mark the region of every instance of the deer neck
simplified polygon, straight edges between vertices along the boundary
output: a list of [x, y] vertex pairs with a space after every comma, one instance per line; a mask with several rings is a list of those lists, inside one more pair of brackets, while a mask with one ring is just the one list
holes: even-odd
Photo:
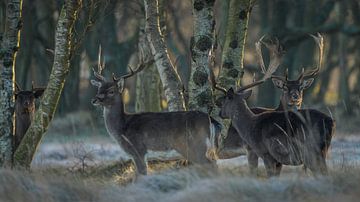
[[287, 103], [286, 99], [282, 96], [280, 100], [280, 102], [278, 106], [275, 110], [276, 111], [286, 111], [291, 110], [296, 111], [300, 109], [301, 107], [301, 105], [298, 106], [296, 105], [289, 106]]
[[236, 105], [235, 110], [234, 108], [234, 113], [232, 117], [232, 123], [235, 128], [245, 137], [243, 138], [247, 138], [250, 134], [247, 133], [248, 130], [249, 132], [249, 127], [251, 127], [251, 125], [256, 116], [250, 109], [247, 104], [246, 101], [242, 100], [240, 104]]
[[124, 105], [120, 93], [116, 98], [114, 103], [111, 105], [104, 106], [104, 115], [105, 125], [108, 132], [108, 133], [116, 139], [118, 139], [117, 137], [120, 135], [124, 134], [124, 128], [126, 116], [126, 114], [124, 110]]

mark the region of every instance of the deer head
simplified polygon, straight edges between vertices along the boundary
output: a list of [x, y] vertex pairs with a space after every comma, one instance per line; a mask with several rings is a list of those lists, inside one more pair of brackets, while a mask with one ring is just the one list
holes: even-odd
[[319, 61], [317, 67], [310, 71], [304, 73], [304, 68], [298, 78], [294, 80], [288, 80], [288, 68], [286, 71], [284, 76], [272, 76], [272, 80], [274, 84], [277, 88], [281, 89], [283, 93], [281, 99], [282, 104], [286, 104], [289, 107], [296, 107], [298, 110], [301, 106], [303, 98], [303, 91], [311, 86], [314, 80], [314, 78], [320, 70], [322, 64], [323, 50], [323, 38], [318, 32], [317, 36], [309, 35], [314, 39], [317, 44], [319, 48]]
[[239, 105], [240, 103], [244, 103], [251, 95], [253, 90], [235, 92], [231, 87], [226, 93], [222, 103], [222, 106], [220, 112], [220, 117], [224, 119], [232, 118], [231, 117], [234, 112], [234, 108], [235, 110]]
[[116, 101], [120, 101], [117, 99], [121, 99], [124, 88], [125, 79], [131, 77], [144, 68], [145, 64], [141, 64], [137, 69], [133, 71], [131, 67], [129, 67], [130, 71], [130, 73], [126, 75], [122, 76], [118, 78], [113, 74], [112, 79], [111, 81], [107, 81], [103, 75], [102, 77], [102, 72], [105, 67], [105, 61], [104, 57], [102, 60], [101, 46], [99, 46], [98, 63], [98, 71], [93, 70], [96, 80], [91, 80], [92, 85], [97, 87], [98, 89], [96, 96], [91, 100], [92, 104], [96, 106], [100, 105], [105, 106], [109, 106], [115, 104]]
[[[262, 74], [264, 74], [263, 78], [259, 80], [245, 86], [238, 88], [235, 93], [234, 88], [230, 88], [227, 92], [224, 88], [222, 88], [216, 85], [216, 83], [214, 87], [224, 93], [225, 95], [221, 105], [220, 116], [223, 118], [231, 118], [231, 114], [233, 114], [235, 109], [239, 106], [246, 106], [246, 101], [250, 96], [252, 92], [251, 90], [246, 90], [261, 84], [273, 76], [271, 75], [276, 71], [280, 64], [282, 60], [283, 52], [284, 54], [282, 47], [277, 39], [267, 42], [263, 41], [264, 36], [255, 44], [256, 48], [257, 56], [261, 70]], [[270, 52], [270, 61], [266, 70], [262, 56], [261, 49], [263, 43]]]
[[21, 113], [21, 114], [34, 112], [35, 110], [35, 99], [41, 97], [45, 89], [46, 88], [34, 88], [34, 85], [32, 85], [32, 89], [28, 91], [26, 90], [22, 90], [18, 84], [16, 82], [15, 85], [16, 83], [15, 96], [16, 104], [15, 102], [16, 108], [16, 113]]

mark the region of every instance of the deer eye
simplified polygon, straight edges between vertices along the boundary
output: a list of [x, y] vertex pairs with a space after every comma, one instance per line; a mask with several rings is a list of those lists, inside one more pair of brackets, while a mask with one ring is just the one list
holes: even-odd
[[111, 90], [109, 91], [108, 92], [109, 95], [114, 95], [115, 93], [115, 91], [113, 90]]

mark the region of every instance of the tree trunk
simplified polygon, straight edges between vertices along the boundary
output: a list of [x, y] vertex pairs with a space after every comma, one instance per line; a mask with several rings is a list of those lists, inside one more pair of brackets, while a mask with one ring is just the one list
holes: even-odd
[[77, 17], [77, 13], [81, 4], [81, 0], [68, 0], [63, 7], [60, 14], [57, 26], [55, 39], [55, 51], [54, 62], [48, 85], [41, 100], [39, 108], [35, 114], [35, 118], [27, 131], [14, 156], [14, 162], [16, 167], [24, 167], [29, 168], [37, 148], [53, 117], [62, 91], [69, 68], [70, 61], [69, 60], [72, 41], [73, 28]]
[[5, 22], [6, 26], [1, 45], [0, 52], [0, 123], [0, 166], [2, 167], [11, 165], [12, 157], [12, 143], [14, 132], [14, 81], [15, 77], [14, 73], [16, 53], [19, 47], [19, 40], [21, 24], [21, 18], [22, 0], [9, 0], [6, 6], [6, 20]]
[[[151, 52], [149, 43], [147, 40], [144, 30], [140, 28], [139, 34], [138, 49], [134, 56], [137, 59], [130, 60], [130, 66], [135, 67], [142, 63], [148, 65], [141, 72], [137, 73], [136, 78], [136, 95], [135, 112], [157, 112], [161, 111], [161, 93], [160, 89], [161, 87], [161, 83], [159, 75], [155, 65], [153, 59]], [[140, 25], [142, 28], [145, 24], [145, 21], [146, 20], [142, 19]]]
[[219, 77], [219, 83], [224, 87], [228, 88], [234, 85], [239, 88], [240, 82], [244, 72], [243, 67], [243, 62], [244, 50], [247, 32], [248, 24], [252, 1], [250, 0], [230, 0], [229, 12], [225, 40], [224, 48], [222, 54], [222, 68]]
[[[234, 86], [239, 87], [240, 85], [240, 81], [243, 75], [243, 71], [244, 51], [247, 33], [249, 17], [251, 12], [252, 0], [230, 0], [229, 11], [225, 40], [222, 57], [222, 65], [221, 70], [219, 74], [218, 80], [218, 84], [223, 87], [227, 89]], [[223, 139], [226, 137], [228, 129], [230, 125], [230, 120], [226, 120], [219, 118], [219, 112], [220, 108], [216, 108], [212, 111], [211, 115], [216, 119], [223, 125], [221, 133]], [[216, 93], [218, 99], [220, 91]]]
[[169, 111], [182, 111], [186, 109], [185, 106], [183, 91], [183, 87], [179, 76], [170, 60], [160, 29], [159, 23], [158, 0], [144, 0], [146, 19], [145, 31], [150, 45], [151, 51], [154, 57], [155, 63], [159, 72], [165, 94], [168, 103], [168, 107]]
[[213, 7], [215, 1], [197, 0], [193, 0], [193, 17], [194, 21], [193, 30], [193, 35], [190, 43], [192, 63], [191, 68], [191, 72], [188, 89], [189, 93], [189, 110], [199, 110], [207, 113], [211, 113], [214, 108], [213, 94], [211, 86], [208, 79], [210, 75], [209, 58], [209, 53], [214, 43], [214, 33], [215, 21], [213, 13]]
[[[289, 2], [286, 0], [274, 0], [272, 3], [266, 0], [262, 0], [260, 4], [260, 12], [263, 16], [260, 19], [268, 24], [269, 34], [271, 36], [275, 36], [281, 40], [285, 35], [287, 30], [286, 23], [288, 15], [289, 6]], [[275, 108], [279, 102], [279, 95], [276, 90], [274, 86], [270, 80], [267, 80], [263, 85], [259, 86], [259, 90], [258, 94], [257, 103], [258, 106]], [[273, 6], [272, 13], [268, 14], [269, 6]]]

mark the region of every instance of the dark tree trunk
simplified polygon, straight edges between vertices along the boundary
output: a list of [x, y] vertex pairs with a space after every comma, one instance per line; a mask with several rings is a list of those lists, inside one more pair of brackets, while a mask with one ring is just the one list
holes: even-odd
[[179, 76], [170, 60], [164, 40], [161, 32], [159, 28], [159, 21], [158, 0], [144, 0], [145, 9], [146, 13], [146, 28], [145, 30], [151, 49], [162, 83], [166, 99], [167, 99], [169, 111], [181, 111], [185, 110], [185, 102], [183, 92], [183, 86]]
[[48, 85], [41, 100], [39, 108], [35, 114], [35, 118], [24, 137], [14, 155], [14, 162], [16, 167], [22, 167], [29, 168], [32, 160], [40, 142], [48, 128], [49, 124], [52, 120], [62, 91], [64, 86], [66, 76], [67, 76], [70, 66], [70, 53], [72, 44], [72, 36], [74, 29], [74, 24], [77, 18], [77, 14], [81, 5], [81, 0], [67, 0], [61, 11], [56, 30], [56, 37], [54, 62]]
[[14, 132], [14, 80], [15, 76], [14, 73], [15, 65], [16, 53], [19, 47], [19, 39], [21, 24], [21, 12], [22, 0], [8, 0], [6, 7], [6, 17], [4, 33], [3, 37], [1, 41], [0, 56], [0, 128], [0, 167], [10, 166], [12, 161], [12, 144]]

